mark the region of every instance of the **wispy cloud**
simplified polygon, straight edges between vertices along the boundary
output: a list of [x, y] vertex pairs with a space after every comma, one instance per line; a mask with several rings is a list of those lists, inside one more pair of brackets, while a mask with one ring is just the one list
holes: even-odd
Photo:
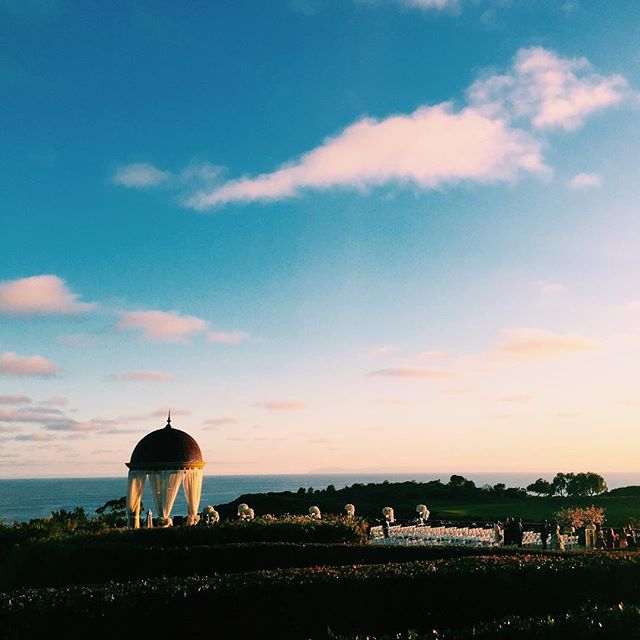
[[40, 402], [39, 404], [52, 407], [60, 407], [67, 406], [69, 402], [67, 398], [60, 396], [54, 396], [46, 400]]
[[122, 331], [133, 330], [141, 331], [145, 339], [151, 341], [176, 342], [185, 342], [190, 338], [206, 329], [207, 325], [206, 321], [195, 316], [183, 315], [177, 312], [167, 312], [156, 310], [136, 311], [124, 313], [117, 324], [117, 328]]
[[534, 398], [532, 394], [516, 394], [512, 395], [502, 396], [500, 399], [502, 402], [516, 404], [527, 404], [532, 402]]
[[453, 375], [450, 371], [420, 367], [390, 367], [372, 371], [367, 375], [371, 376], [416, 379], [439, 379], [448, 378]]
[[209, 187], [219, 182], [224, 168], [205, 162], [194, 162], [177, 172], [163, 170], [149, 163], [136, 163], [119, 166], [111, 180], [116, 184], [127, 188], [146, 190], [159, 187], [188, 194], [197, 189]]
[[435, 361], [444, 359], [448, 356], [445, 352], [439, 351], [429, 351], [421, 353], [417, 358], [424, 361]]
[[446, 9], [456, 9], [459, 5], [459, 0], [397, 0], [400, 4], [410, 8], [429, 9], [443, 10]]
[[80, 314], [93, 310], [97, 305], [93, 303], [79, 302], [79, 295], [69, 290], [64, 280], [55, 275], [40, 275], [15, 280], [0, 282], [0, 313], [11, 315]]
[[53, 408], [36, 407], [28, 406], [17, 409], [11, 408], [0, 408], [0, 422], [7, 423], [42, 424], [52, 421], [53, 416], [58, 417], [63, 415], [61, 411]]
[[14, 405], [29, 404], [33, 401], [28, 396], [22, 395], [0, 395], [0, 404], [9, 405]]
[[21, 356], [14, 352], [7, 352], [0, 355], [0, 376], [39, 377], [51, 377], [57, 375], [59, 372], [57, 365], [49, 360], [39, 355], [27, 356]]
[[306, 408], [306, 404], [302, 402], [298, 401], [290, 400], [277, 400], [273, 401], [269, 401], [262, 403], [258, 405], [270, 411], [291, 411], [300, 410]]
[[564, 293], [566, 291], [566, 287], [562, 284], [557, 282], [543, 281], [537, 280], [532, 283], [532, 286], [540, 293], [544, 295], [556, 295]]
[[157, 186], [166, 182], [169, 180], [170, 174], [157, 168], [153, 165], [148, 163], [133, 163], [118, 167], [113, 178], [114, 183], [128, 188], [141, 189], [146, 189]]
[[572, 178], [568, 183], [568, 186], [573, 189], [583, 189], [587, 188], [598, 187], [602, 185], [602, 176], [597, 173], [579, 173]]
[[215, 343], [233, 345], [238, 345], [250, 339], [251, 335], [247, 332], [241, 331], [221, 332], [223, 331], [211, 331], [207, 333], [207, 341]]
[[217, 430], [221, 427], [231, 425], [238, 424], [238, 420], [236, 418], [228, 417], [222, 417], [216, 418], [208, 419], [204, 421], [204, 430]]
[[558, 334], [547, 330], [535, 328], [516, 328], [503, 330], [501, 340], [489, 354], [492, 358], [504, 360], [537, 360], [567, 356], [588, 352], [596, 352], [601, 350], [601, 346], [591, 339], [575, 334]]
[[366, 352], [367, 356], [372, 358], [383, 357], [395, 354], [400, 350], [397, 347], [388, 345], [379, 346], [373, 347]]
[[56, 438], [53, 435], [45, 432], [33, 432], [35, 433], [24, 434], [20, 434], [15, 436], [15, 440], [18, 441], [47, 442]]
[[603, 76], [592, 71], [591, 66], [586, 58], [562, 58], [552, 51], [539, 47], [518, 50], [512, 69], [505, 75], [495, 75], [476, 81], [468, 92], [470, 103], [489, 117], [503, 117], [512, 120], [526, 119], [537, 129], [562, 128], [566, 130], [575, 130], [581, 126], [589, 115], [620, 103], [628, 93], [627, 81], [620, 75]]
[[110, 374], [106, 378], [110, 380], [122, 382], [162, 382], [169, 381], [173, 379], [172, 375], [156, 371], [129, 371], [131, 372], [126, 372]]

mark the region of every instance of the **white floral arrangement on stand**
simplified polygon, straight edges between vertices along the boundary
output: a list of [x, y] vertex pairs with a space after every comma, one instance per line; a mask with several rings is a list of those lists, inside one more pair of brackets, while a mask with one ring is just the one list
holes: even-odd
[[237, 514], [240, 519], [247, 521], [254, 519], [255, 515], [254, 510], [249, 507], [246, 503], [242, 503], [238, 505]]
[[321, 518], [321, 512], [318, 506], [311, 506], [308, 511], [311, 518], [320, 520]]
[[421, 523], [424, 524], [429, 519], [430, 512], [426, 505], [422, 504], [418, 504], [416, 507], [416, 512]]
[[382, 509], [382, 513], [385, 518], [389, 523], [393, 523], [395, 520], [394, 508], [387, 506]]
[[349, 503], [347, 504], [346, 504], [344, 508], [348, 518], [353, 518], [355, 515], [355, 507], [353, 504]]
[[220, 516], [213, 506], [208, 505], [203, 512], [201, 520], [206, 525], [212, 525], [218, 523], [220, 520]]

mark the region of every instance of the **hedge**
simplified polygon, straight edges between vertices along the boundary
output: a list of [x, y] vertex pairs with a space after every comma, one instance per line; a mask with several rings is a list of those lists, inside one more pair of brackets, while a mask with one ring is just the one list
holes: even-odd
[[640, 601], [640, 557], [633, 554], [610, 555], [586, 553], [553, 556], [535, 555], [474, 557], [393, 564], [289, 569], [187, 578], [157, 579], [100, 585], [27, 590], [0, 595], [0, 629], [7, 638], [26, 638], [58, 628], [70, 637], [120, 634], [125, 630], [162, 631], [162, 637], [187, 633], [191, 637], [243, 637], [324, 638], [328, 626], [337, 633], [394, 633], [412, 627], [422, 632], [439, 628], [464, 627], [510, 615], [531, 616], [560, 613], [588, 602], [611, 605], [624, 600], [633, 603]]
[[[510, 616], [495, 622], [478, 623], [464, 629], [450, 630], [434, 630], [423, 633], [412, 631], [400, 634], [367, 636], [367, 640], [498, 640], [564, 640], [568, 639], [593, 640], [630, 639], [640, 637], [640, 606], [620, 603], [612, 607], [592, 606], [584, 607], [576, 611], [535, 617]], [[330, 640], [362, 640], [361, 636], [329, 633]]]
[[138, 545], [163, 547], [220, 544], [244, 542], [309, 542], [328, 543], [335, 542], [362, 543], [368, 540], [368, 522], [359, 518], [349, 519], [345, 517], [327, 516], [320, 520], [315, 520], [307, 516], [286, 516], [272, 519], [258, 518], [249, 522], [236, 519], [223, 521], [211, 527], [202, 526], [141, 529], [118, 529], [100, 528], [94, 522], [95, 530], [88, 529], [58, 528], [56, 520], [44, 519], [10, 525], [0, 525], [0, 555], [17, 544], [29, 544], [45, 540], [87, 540], [109, 542], [130, 542]]
[[[106, 540], [100, 538], [80, 540], [72, 539], [17, 546], [10, 551], [0, 563], [0, 591], [26, 587], [57, 586], [75, 584], [100, 583], [165, 576], [183, 577], [255, 570], [323, 565], [370, 564], [451, 558], [479, 555], [514, 554], [514, 549], [484, 549], [465, 547], [392, 546], [372, 545], [300, 543], [246, 543], [219, 545], [167, 546], [145, 546], [137, 543], [134, 536], [126, 536], [119, 542], [111, 536]], [[162, 536], [157, 536], [156, 541], [162, 541]]]

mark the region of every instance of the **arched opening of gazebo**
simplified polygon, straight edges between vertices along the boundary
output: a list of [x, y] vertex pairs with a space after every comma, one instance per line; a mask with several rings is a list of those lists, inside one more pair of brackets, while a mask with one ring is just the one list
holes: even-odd
[[197, 523], [199, 506], [202, 488], [204, 462], [200, 448], [196, 441], [188, 434], [171, 426], [170, 412], [165, 427], [148, 434], [139, 441], [132, 453], [130, 462], [125, 464], [129, 468], [128, 479], [127, 508], [130, 528], [140, 528], [140, 509], [145, 481], [148, 477], [153, 494], [156, 513], [165, 527], [170, 523], [170, 515], [181, 484], [183, 488], [188, 508], [187, 524], [192, 525]]

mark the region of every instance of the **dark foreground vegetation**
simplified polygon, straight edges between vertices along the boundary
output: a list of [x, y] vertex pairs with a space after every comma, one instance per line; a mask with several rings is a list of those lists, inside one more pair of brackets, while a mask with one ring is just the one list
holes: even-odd
[[[53, 628], [66, 630], [74, 637], [91, 637], [96, 630], [107, 636], [162, 617], [165, 638], [186, 630], [194, 637], [211, 637], [213, 629], [218, 637], [236, 637], [240, 625], [243, 637], [323, 638], [329, 627], [335, 634], [392, 634], [411, 628], [423, 633], [438, 629], [451, 633], [482, 625], [491, 633], [497, 619], [515, 615], [519, 619], [556, 617], [585, 606], [611, 607], [620, 602], [632, 604], [640, 603], [640, 555], [580, 553], [560, 555], [531, 554], [455, 557], [416, 562], [296, 568], [177, 578], [157, 578], [116, 583], [27, 590], [0, 595], [0, 628], [5, 637], [35, 637]], [[544, 629], [543, 623], [521, 621], [520, 625], [537, 625]]]

